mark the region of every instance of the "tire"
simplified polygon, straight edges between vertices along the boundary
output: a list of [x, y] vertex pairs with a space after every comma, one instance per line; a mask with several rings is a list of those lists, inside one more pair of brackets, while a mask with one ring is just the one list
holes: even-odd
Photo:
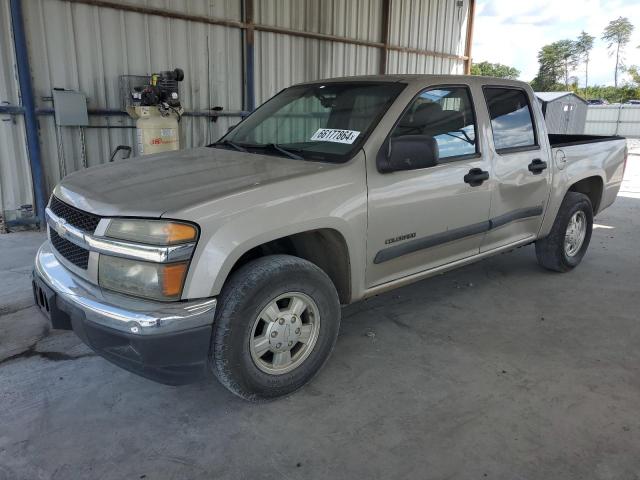
[[[233, 393], [249, 401], [266, 400], [290, 394], [305, 385], [320, 369], [327, 360], [335, 344], [339, 329], [341, 310], [337, 292], [332, 282], [324, 272], [311, 262], [290, 255], [271, 255], [253, 260], [240, 268], [230, 276], [219, 297], [212, 335], [211, 363], [214, 373], [220, 382]], [[292, 363], [287, 367], [276, 366], [276, 355], [287, 356], [278, 351], [271, 351], [277, 347], [284, 349], [295, 340], [295, 345], [288, 351]], [[306, 332], [310, 332], [306, 343], [296, 341], [294, 332], [299, 332], [298, 324]], [[258, 358], [260, 338], [268, 340], [270, 346], [262, 358]], [[305, 310], [297, 316], [289, 311], [299, 300], [303, 300]], [[270, 308], [279, 297], [277, 308], [281, 309], [276, 316]], [[293, 358], [301, 362], [296, 367]], [[274, 343], [282, 338], [285, 343]], [[270, 368], [274, 371], [264, 371]]]
[[[590, 200], [586, 195], [576, 192], [568, 192], [561, 205], [549, 235], [543, 239], [536, 241], [535, 245], [537, 261], [544, 268], [558, 272], [567, 272], [573, 269], [580, 263], [588, 248], [592, 233], [593, 223], [593, 208]], [[570, 246], [565, 248], [565, 240], [569, 234], [568, 227], [573, 218], [583, 218], [585, 223], [584, 237], [579, 247], [577, 242], [573, 242], [573, 250]]]

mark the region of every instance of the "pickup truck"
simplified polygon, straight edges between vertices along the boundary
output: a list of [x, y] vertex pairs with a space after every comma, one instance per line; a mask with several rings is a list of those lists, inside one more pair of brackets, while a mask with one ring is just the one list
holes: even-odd
[[589, 245], [594, 216], [613, 203], [622, 182], [627, 154], [624, 138], [548, 134], [542, 112], [527, 83], [472, 76], [394, 75], [338, 78], [295, 85], [278, 93], [212, 145], [178, 152], [168, 152], [94, 167], [68, 175], [55, 187], [46, 211], [48, 238], [36, 255], [33, 286], [36, 302], [55, 328], [71, 329], [96, 352], [121, 367], [162, 383], [181, 384], [215, 375], [224, 386], [241, 397], [254, 401], [290, 394], [310, 380], [328, 359], [338, 335], [342, 306], [517, 247], [533, 243], [541, 267], [563, 273], [579, 265]]

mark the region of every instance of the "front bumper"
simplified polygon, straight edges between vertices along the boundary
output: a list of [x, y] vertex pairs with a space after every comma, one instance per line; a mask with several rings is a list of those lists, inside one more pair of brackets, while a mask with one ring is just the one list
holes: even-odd
[[188, 383], [206, 377], [212, 326], [217, 301], [213, 298], [194, 301], [176, 302], [160, 302], [140, 299], [105, 291], [72, 273], [59, 262], [53, 253], [51, 245], [47, 240], [41, 247], [36, 256], [33, 278], [34, 297], [37, 305], [50, 318], [53, 328], [72, 329], [94, 351], [108, 360], [132, 372], [159, 382], [174, 385]]

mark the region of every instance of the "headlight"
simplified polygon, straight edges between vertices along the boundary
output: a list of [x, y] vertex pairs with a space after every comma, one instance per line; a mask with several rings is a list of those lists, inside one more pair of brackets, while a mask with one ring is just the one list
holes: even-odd
[[132, 295], [158, 300], [176, 300], [180, 298], [188, 266], [188, 262], [164, 264], [145, 262], [109, 256], [102, 254], [99, 260], [99, 284], [104, 288]]
[[[112, 256], [104, 252], [100, 254], [98, 268], [98, 283], [106, 289], [156, 300], [171, 301], [180, 299], [188, 267], [189, 260], [171, 263], [158, 263], [142, 260]], [[147, 250], [151, 248], [172, 247], [177, 245], [196, 242], [198, 235], [198, 230], [196, 226], [188, 223], [164, 220], [130, 219], [111, 219], [104, 236], [129, 242], [129, 249], [135, 250], [136, 243]]]
[[155, 245], [173, 245], [183, 243], [194, 242], [197, 238], [198, 232], [195, 226], [185, 223], [172, 221], [158, 220], [126, 219], [112, 219], [104, 235], [113, 238]]

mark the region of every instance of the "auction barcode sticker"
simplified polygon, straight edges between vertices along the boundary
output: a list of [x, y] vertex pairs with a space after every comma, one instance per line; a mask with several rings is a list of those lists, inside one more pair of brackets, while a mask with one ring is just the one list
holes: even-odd
[[356, 140], [360, 133], [359, 131], [346, 130], [338, 129], [324, 129], [320, 128], [313, 135], [310, 140], [315, 141], [324, 141], [331, 142], [348, 144], [352, 144]]

